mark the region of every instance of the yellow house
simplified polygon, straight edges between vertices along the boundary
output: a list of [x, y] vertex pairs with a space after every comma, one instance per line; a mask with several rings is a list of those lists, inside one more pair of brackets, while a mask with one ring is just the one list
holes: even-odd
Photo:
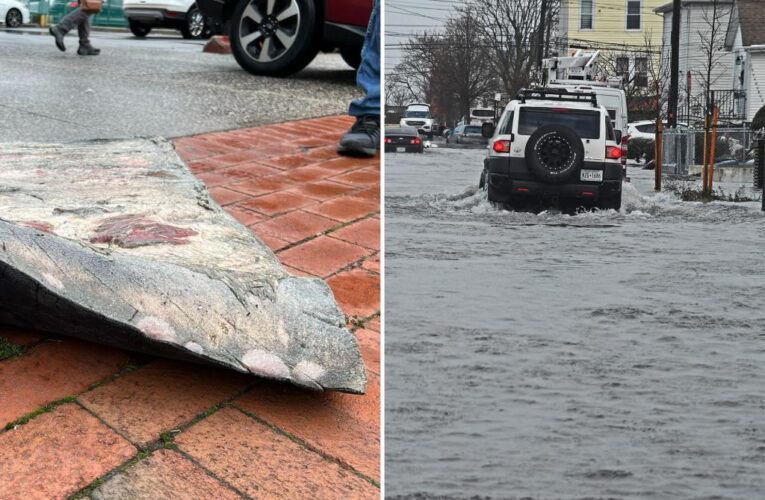
[[648, 64], [647, 56], [654, 55], [654, 61], [659, 61], [662, 45], [663, 19], [661, 15], [654, 13], [654, 9], [666, 4], [668, 0], [561, 0], [559, 44], [559, 51], [563, 54], [569, 54], [577, 49], [601, 50], [608, 73], [624, 76], [637, 88], [647, 86]]

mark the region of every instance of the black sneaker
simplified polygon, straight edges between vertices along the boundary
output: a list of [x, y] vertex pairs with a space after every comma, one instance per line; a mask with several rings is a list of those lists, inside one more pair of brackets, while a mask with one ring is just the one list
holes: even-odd
[[341, 138], [337, 149], [338, 153], [354, 156], [375, 156], [380, 147], [380, 115], [365, 115], [358, 117], [356, 123]]
[[64, 33], [60, 31], [60, 30], [57, 26], [53, 26], [49, 28], [49, 33], [54, 36], [56, 45], [58, 49], [62, 52], [66, 50], [64, 43]]
[[93, 46], [86, 46], [80, 45], [80, 46], [77, 51], [78, 55], [84, 56], [89, 55], [99, 55], [100, 53], [100, 49], [92, 47]]

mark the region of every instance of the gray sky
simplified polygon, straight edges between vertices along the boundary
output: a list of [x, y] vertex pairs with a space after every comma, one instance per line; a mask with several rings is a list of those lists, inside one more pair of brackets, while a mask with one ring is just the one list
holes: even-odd
[[385, 0], [384, 4], [385, 14], [385, 23], [384, 27], [385, 39], [385, 72], [391, 72], [396, 64], [400, 62], [401, 50], [396, 47], [408, 39], [407, 35], [438, 28], [443, 26], [444, 20], [455, 13], [455, 7], [464, 4], [464, 0]]

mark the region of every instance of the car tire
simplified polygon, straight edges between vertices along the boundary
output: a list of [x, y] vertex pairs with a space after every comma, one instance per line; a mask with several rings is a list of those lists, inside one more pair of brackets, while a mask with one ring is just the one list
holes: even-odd
[[132, 34], [137, 37], [142, 38], [146, 37], [150, 33], [152, 28], [144, 25], [138, 22], [130, 20], [129, 23], [129, 28]]
[[482, 170], [479, 181], [479, 190], [484, 190], [486, 186], [486, 170]]
[[359, 69], [361, 62], [361, 47], [344, 47], [339, 50], [341, 56], [346, 63], [354, 69], [357, 70]]
[[525, 152], [526, 164], [533, 175], [542, 181], [555, 184], [566, 182], [582, 167], [584, 155], [584, 147], [581, 139], [575, 131], [568, 127], [553, 124], [539, 127], [530, 137], [526, 145]]
[[7, 12], [5, 20], [5, 24], [7, 28], [15, 28], [20, 27], [23, 23], [23, 17], [21, 11], [15, 8], [12, 8]]
[[189, 9], [184, 26], [180, 28], [181, 33], [184, 39], [205, 39], [210, 37], [212, 32], [210, 28], [207, 24], [204, 16], [195, 4]]
[[[230, 37], [232, 51], [237, 61], [242, 68], [255, 75], [286, 76], [296, 73], [309, 64], [315, 57], [321, 45], [321, 31], [317, 25], [318, 18], [314, 0], [279, 0], [273, 3], [274, 9], [279, 8], [278, 14], [260, 12], [267, 9], [267, 3], [263, 0], [239, 0], [236, 6], [231, 20]], [[264, 37], [261, 28], [267, 29], [267, 33]], [[288, 17], [279, 18], [287, 13]]]

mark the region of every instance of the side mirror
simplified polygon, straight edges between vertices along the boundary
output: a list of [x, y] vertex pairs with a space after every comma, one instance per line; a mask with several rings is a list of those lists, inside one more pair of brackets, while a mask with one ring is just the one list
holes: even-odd
[[621, 144], [622, 136], [622, 131], [620, 130], [615, 130], [615, 136], [616, 142], [617, 144]]
[[490, 138], [494, 135], [495, 127], [493, 123], [487, 122], [482, 125], [482, 136], [485, 138]]

